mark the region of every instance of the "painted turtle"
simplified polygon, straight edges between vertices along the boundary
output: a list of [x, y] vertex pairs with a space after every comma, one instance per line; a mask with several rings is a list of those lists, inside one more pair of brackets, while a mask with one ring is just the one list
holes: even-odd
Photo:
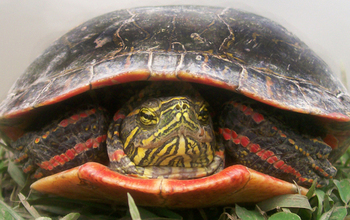
[[328, 66], [300, 40], [281, 26], [261, 16], [228, 8], [189, 6], [167, 6], [129, 9], [112, 12], [93, 19], [75, 28], [59, 39], [34, 61], [17, 81], [0, 107], [0, 129], [3, 140], [16, 151], [16, 161], [24, 163], [23, 170], [39, 180], [32, 184], [33, 189], [43, 192], [81, 199], [120, 203], [126, 203], [126, 192], [130, 192], [139, 205], [179, 207], [196, 207], [231, 204], [237, 202], [257, 202], [276, 195], [303, 192], [307, 190], [294, 184], [309, 186], [316, 178], [320, 187], [336, 174], [336, 169], [330, 164], [341, 156], [349, 145], [350, 100], [346, 90], [334, 76]]

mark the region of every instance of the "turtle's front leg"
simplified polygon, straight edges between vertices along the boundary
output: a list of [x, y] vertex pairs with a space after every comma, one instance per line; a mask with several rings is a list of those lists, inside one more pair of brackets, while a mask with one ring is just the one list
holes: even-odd
[[97, 107], [91, 107], [89, 108], [76, 110], [66, 114], [51, 122], [39, 131], [33, 131], [26, 134], [13, 143], [16, 152], [14, 161], [24, 163], [23, 170], [26, 173], [35, 172], [33, 178], [39, 178], [72, 168], [91, 161], [100, 162], [107, 162], [106, 147], [106, 136], [108, 124], [108, 118], [104, 109]]
[[328, 156], [332, 149], [319, 138], [315, 138], [304, 134], [299, 134], [298, 129], [289, 127], [278, 117], [271, 114], [267, 115], [263, 111], [259, 112], [252, 109], [250, 104], [232, 101], [224, 105], [223, 112], [220, 119], [219, 126], [219, 141], [225, 145], [228, 154], [233, 157], [234, 163], [242, 164], [253, 169], [261, 172], [290, 182], [294, 181], [301, 185], [310, 186], [313, 181], [317, 179], [319, 186], [326, 185], [326, 178], [331, 178], [336, 174], [336, 170], [327, 159]]
[[120, 110], [114, 114], [112, 123], [110, 124], [107, 135], [107, 149], [108, 155], [110, 162], [109, 167], [114, 170], [120, 173], [127, 174], [133, 174], [138, 175], [138, 171], [135, 165], [125, 153], [123, 143], [120, 137], [120, 131], [121, 125], [125, 117], [126, 117], [124, 112], [122, 108], [121, 110]]

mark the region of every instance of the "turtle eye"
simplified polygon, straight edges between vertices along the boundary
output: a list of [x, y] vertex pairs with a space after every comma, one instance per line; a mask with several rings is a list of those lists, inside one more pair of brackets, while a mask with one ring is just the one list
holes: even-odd
[[148, 108], [142, 108], [139, 113], [139, 118], [142, 124], [147, 125], [153, 125], [158, 123], [158, 118], [155, 113]]
[[198, 120], [202, 122], [207, 122], [209, 118], [209, 111], [206, 105], [204, 105], [200, 108], [198, 116]]

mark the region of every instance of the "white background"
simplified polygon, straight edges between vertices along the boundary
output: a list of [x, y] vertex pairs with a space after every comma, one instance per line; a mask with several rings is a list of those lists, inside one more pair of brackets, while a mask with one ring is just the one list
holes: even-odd
[[0, 101], [6, 97], [7, 92], [18, 76], [22, 74], [27, 66], [52, 42], [72, 28], [93, 17], [115, 10], [141, 6], [190, 4], [197, 5], [207, 5], [236, 8], [262, 15], [271, 19], [281, 24], [298, 36], [329, 64], [333, 71], [339, 76], [342, 68], [350, 77], [350, 0], [295, 0], [291, 1], [283, 0], [204, 0], [165, 0], [161, 1], [153, 0], [132, 0], [128, 1], [108, 0], [0, 0]]

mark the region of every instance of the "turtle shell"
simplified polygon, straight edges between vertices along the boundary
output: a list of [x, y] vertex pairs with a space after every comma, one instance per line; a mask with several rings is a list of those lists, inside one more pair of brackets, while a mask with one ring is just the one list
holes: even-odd
[[[349, 145], [350, 98], [346, 90], [324, 61], [299, 39], [280, 25], [266, 18], [257, 15], [228, 8], [196, 6], [166, 6], [164, 7], [147, 7], [115, 11], [90, 20], [70, 31], [55, 42], [27, 68], [25, 72], [16, 82], [0, 106], [0, 130], [14, 140], [23, 134], [33, 123], [34, 118], [56, 104], [73, 98], [90, 90], [94, 90], [128, 82], [169, 80], [193, 82], [221, 88], [235, 92], [269, 105], [282, 109], [310, 115], [319, 119], [328, 130], [329, 137], [327, 142], [334, 148], [329, 160], [334, 161], [340, 157]], [[66, 172], [80, 175], [90, 169], [99, 170], [98, 185], [104, 169], [95, 164], [91, 164]], [[186, 182], [180, 192], [190, 192], [185, 188], [200, 183], [193, 181]], [[239, 170], [245, 170], [242, 175], [253, 175], [253, 171], [239, 165]], [[125, 187], [127, 180], [122, 179], [120, 187]], [[295, 186], [289, 186], [288, 191], [295, 191]], [[214, 176], [214, 182], [222, 177]], [[265, 194], [273, 190], [269, 186]], [[206, 188], [213, 191], [207, 182]], [[107, 190], [99, 193], [106, 196]], [[181, 205], [170, 205], [181, 207], [185, 206], [180, 201]], [[65, 193], [69, 196], [75, 190]], [[220, 188], [228, 188], [223, 184]], [[146, 186], [149, 182], [140, 184]], [[204, 202], [201, 206], [209, 205]], [[233, 191], [240, 191], [239, 187]], [[221, 201], [214, 204], [223, 204]]]

